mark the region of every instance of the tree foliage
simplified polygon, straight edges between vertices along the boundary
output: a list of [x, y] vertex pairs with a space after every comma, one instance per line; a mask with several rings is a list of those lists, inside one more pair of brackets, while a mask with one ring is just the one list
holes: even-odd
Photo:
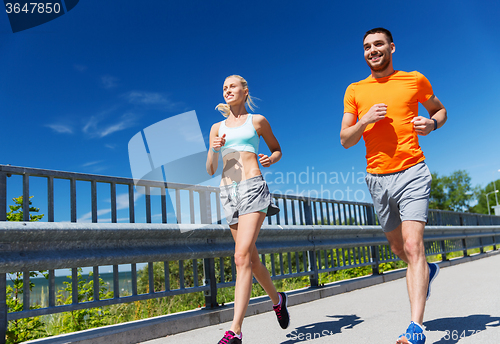
[[[9, 205], [10, 210], [7, 214], [7, 221], [23, 221], [23, 196], [11, 199], [14, 201], [15, 205]], [[41, 220], [45, 214], [35, 215], [31, 214], [31, 212], [39, 212], [40, 209], [32, 206], [31, 198], [35, 197], [30, 195], [29, 199], [29, 203], [30, 221], [32, 222]]]
[[476, 192], [476, 198], [478, 202], [470, 211], [477, 213], [488, 214], [488, 203], [486, 197], [489, 193], [488, 198], [490, 209], [490, 213], [494, 214], [493, 208], [492, 210], [491, 207], [496, 205], [497, 198], [500, 202], [500, 192], [495, 194], [495, 189], [500, 191], [500, 179], [495, 180], [489, 183], [483, 188], [479, 188]]
[[[6, 337], [6, 343], [17, 343], [25, 341], [45, 337], [45, 324], [40, 317], [33, 317], [14, 320], [9, 322]], [[7, 286], [6, 291], [6, 301], [9, 312], [17, 312], [26, 310], [23, 300], [24, 284], [22, 271], [9, 274], [13, 286]], [[23, 196], [12, 199], [16, 205], [9, 205], [10, 210], [7, 214], [7, 221], [23, 221]], [[30, 214], [30, 221], [38, 221], [43, 218], [44, 214], [36, 215]], [[47, 278], [44, 271], [38, 272], [30, 272], [30, 278], [38, 277], [41, 273]], [[38, 212], [40, 208], [31, 207], [31, 201], [29, 201], [30, 207], [30, 212]], [[40, 305], [28, 306], [28, 309], [39, 309]], [[34, 284], [30, 280], [29, 290], [32, 291]]]
[[[61, 332], [72, 332], [84, 330], [90, 328], [100, 327], [108, 324], [110, 315], [109, 308], [94, 308], [78, 310], [64, 313], [61, 320]], [[78, 268], [77, 278], [78, 278], [78, 303], [94, 301], [94, 288], [93, 273], [89, 272], [89, 279], [82, 276], [82, 269]], [[57, 297], [57, 301], [59, 305], [68, 304], [72, 304], [72, 282], [63, 282], [67, 286], [58, 292]], [[105, 282], [99, 277], [99, 299], [108, 299], [113, 297], [113, 292], [107, 290]], [[71, 279], [72, 276], [67, 277]]]
[[479, 188], [471, 186], [471, 178], [466, 170], [458, 170], [447, 176], [440, 177], [437, 173], [432, 173], [432, 180], [429, 207], [431, 209], [435, 209], [470, 212], [470, 203], [476, 196]]

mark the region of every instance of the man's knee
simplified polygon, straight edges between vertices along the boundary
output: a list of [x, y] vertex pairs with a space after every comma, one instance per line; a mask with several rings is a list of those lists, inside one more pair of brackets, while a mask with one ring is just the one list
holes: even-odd
[[400, 256], [404, 253], [405, 253], [404, 246], [402, 244], [398, 243], [393, 243], [395, 244], [391, 244], [391, 249], [393, 253], [399, 257]]
[[413, 258], [420, 257], [421, 255], [425, 255], [425, 251], [424, 247], [423, 238], [407, 238], [409, 239], [405, 240], [404, 247], [404, 251], [406, 255], [410, 260]]

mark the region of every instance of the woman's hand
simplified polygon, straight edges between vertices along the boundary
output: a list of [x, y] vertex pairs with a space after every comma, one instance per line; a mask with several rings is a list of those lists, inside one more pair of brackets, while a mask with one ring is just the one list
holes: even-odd
[[259, 158], [259, 160], [260, 164], [264, 167], [268, 167], [273, 163], [270, 158], [270, 157], [264, 154], [258, 154]]
[[225, 145], [226, 140], [225, 139], [226, 134], [225, 134], [221, 137], [215, 137], [212, 144], [212, 148], [217, 151], [219, 151], [221, 147]]

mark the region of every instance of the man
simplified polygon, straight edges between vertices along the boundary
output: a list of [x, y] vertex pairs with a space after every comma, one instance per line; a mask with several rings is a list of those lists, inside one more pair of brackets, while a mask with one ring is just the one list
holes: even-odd
[[[439, 272], [438, 264], [427, 264], [423, 239], [425, 224], [427, 220], [428, 204], [432, 177], [424, 161], [425, 158], [418, 142], [418, 135], [425, 136], [442, 126], [447, 121], [447, 112], [443, 105], [433, 93], [430, 83], [423, 75], [417, 72], [394, 71], [392, 58], [395, 48], [391, 33], [383, 28], [375, 28], [365, 34], [363, 42], [365, 60], [371, 70], [371, 76], [349, 86], [346, 91], [344, 101], [344, 113], [340, 135], [342, 145], [346, 148], [353, 146], [363, 137], [366, 145], [367, 173], [366, 179], [380, 223], [394, 253], [408, 264], [407, 275], [407, 285], [411, 308], [411, 323], [405, 333], [398, 338], [397, 343], [424, 344], [425, 340], [422, 327], [425, 304], [430, 294], [430, 284]], [[418, 116], [418, 103], [422, 104], [429, 113], [430, 118]]]

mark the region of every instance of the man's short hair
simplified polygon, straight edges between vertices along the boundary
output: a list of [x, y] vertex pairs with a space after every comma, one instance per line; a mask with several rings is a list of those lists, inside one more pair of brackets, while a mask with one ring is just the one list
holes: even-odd
[[380, 27], [369, 30], [369, 31], [366, 32], [363, 38], [363, 42], [368, 35], [377, 33], [381, 33], [385, 34], [389, 41], [389, 43], [393, 43], [393, 39], [392, 35], [390, 31], [384, 28]]

